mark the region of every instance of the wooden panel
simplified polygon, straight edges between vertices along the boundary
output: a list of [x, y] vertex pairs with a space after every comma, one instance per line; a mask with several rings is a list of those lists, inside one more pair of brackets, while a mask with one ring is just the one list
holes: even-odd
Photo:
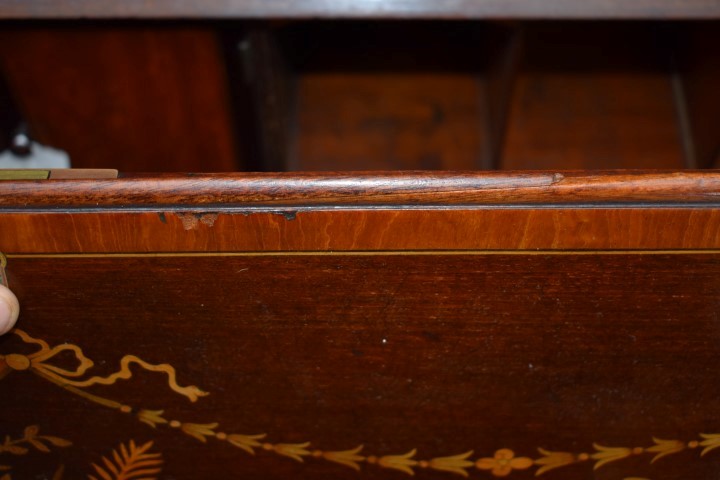
[[524, 174], [244, 175], [134, 177], [105, 180], [0, 181], [0, 230], [0, 251], [7, 254], [7, 279], [22, 306], [17, 330], [0, 338], [0, 389], [0, 432], [0, 469], [13, 478], [122, 478], [111, 471], [144, 467], [146, 479], [245, 478], [426, 478], [596, 479], [601, 480], [714, 478], [720, 474], [720, 389], [717, 317], [720, 292], [720, 172], [582, 174], [577, 172]]
[[96, 180], [0, 181], [0, 227], [15, 234], [0, 237], [0, 250], [9, 253], [54, 252], [58, 253], [187, 251], [191, 252], [238, 251], [356, 250], [577, 249], [704, 249], [720, 247], [720, 222], [717, 194], [720, 189], [720, 174], [714, 172], [648, 173], [501, 173], [465, 174], [416, 172], [403, 174], [350, 175], [314, 174], [276, 174], [143, 177]]
[[514, 91], [501, 167], [505, 169], [681, 168], [685, 165], [672, 85], [670, 36], [658, 26], [598, 24], [573, 25], [565, 24], [531, 25], [527, 28], [525, 61], [519, 72]]
[[687, 103], [687, 110], [692, 152], [695, 157], [697, 168], [717, 168], [720, 164], [720, 96], [720, 92], [716, 86], [720, 80], [720, 30], [717, 25], [709, 23], [689, 25], [685, 31], [686, 40], [680, 55], [681, 73], [680, 77], [683, 87], [684, 98]]
[[83, 17], [102, 18], [209, 18], [226, 17], [249, 18], [255, 17], [296, 18], [338, 17], [349, 18], [449, 18], [657, 18], [661, 19], [684, 18], [720, 18], [720, 6], [713, 0], [636, 0], [631, 2], [620, 0], [542, 0], [384, 0], [380, 2], [376, 0], [309, 0], [300, 2], [285, 0], [207, 0], [201, 3], [191, 0], [156, 0], [152, 2], [118, 2], [110, 0], [5, 0], [0, 6], [0, 18], [79, 18]]
[[716, 208], [564, 208], [548, 209], [516, 208], [482, 208], [453, 210], [419, 209], [405, 211], [364, 209], [322, 209], [307, 211], [294, 209], [262, 210], [243, 209], [220, 211], [216, 209], [178, 210], [169, 206], [157, 212], [36, 213], [3, 213], [0, 219], [1, 229], [15, 233], [0, 238], [0, 251], [11, 253], [173, 252], [263, 251], [325, 251], [444, 250], [460, 251], [469, 249], [506, 250], [580, 250], [592, 253], [600, 249], [626, 250], [711, 249], [720, 246], [720, 209]]
[[48, 477], [62, 465], [67, 478], [79, 478], [127, 461], [111, 453], [132, 441], [157, 457], [146, 458], [150, 478], [220, 478], [228, 475], [261, 478], [403, 478], [403, 471], [424, 478], [455, 478], [461, 473], [477, 478], [576, 478], [619, 479], [635, 477], [663, 480], [713, 478], [720, 474], [719, 403], [717, 299], [720, 294], [720, 255], [444, 255], [253, 257], [10, 258], [8, 276], [23, 306], [18, 333], [0, 338], [0, 386], [13, 395], [0, 395], [0, 432], [13, 442], [0, 456], [14, 478]]
[[310, 73], [299, 77], [298, 96], [297, 158], [295, 168], [299, 170], [402, 170], [425, 169], [467, 170], [478, 168], [482, 154], [483, 97], [479, 77], [467, 74], [413, 72], [415, 73], [349, 73]]
[[226, 80], [219, 47], [212, 29], [204, 27], [95, 27], [9, 28], [0, 33], [0, 61], [33, 135], [41, 142], [68, 151], [73, 166], [84, 168], [115, 168], [126, 171], [232, 171], [237, 169]]
[[447, 22], [312, 22], [288, 27], [282, 34], [288, 55], [294, 65], [297, 76], [297, 117], [295, 151], [290, 157], [292, 170], [318, 170], [477, 169], [482, 163], [486, 141], [485, 127], [486, 104], [481, 75], [490, 50], [487, 46], [495, 30], [484, 24], [468, 22], [455, 23]]

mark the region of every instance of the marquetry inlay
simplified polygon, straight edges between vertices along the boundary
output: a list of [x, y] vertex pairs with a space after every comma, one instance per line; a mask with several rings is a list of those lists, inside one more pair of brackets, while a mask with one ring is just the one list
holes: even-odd
[[[171, 428], [204, 444], [211, 440], [227, 443], [250, 455], [263, 452], [288, 458], [302, 463], [306, 460], [330, 462], [359, 471], [365, 466], [398, 471], [412, 476], [421, 468], [467, 477], [474, 471], [487, 472], [496, 477], [505, 477], [517, 471], [533, 469], [537, 477], [556, 469], [579, 463], [586, 464], [595, 471], [610, 463], [636, 456], [646, 456], [651, 463], [686, 450], [698, 450], [700, 458], [720, 447], [720, 433], [701, 433], [697, 437], [686, 440], [652, 438], [652, 444], [641, 446], [611, 446], [595, 442], [587, 452], [554, 451], [539, 447], [536, 455], [529, 452], [519, 453], [505, 447], [478, 455], [471, 449], [458, 454], [423, 457], [415, 449], [399, 454], [378, 454], [365, 451], [364, 444], [343, 450], [314, 448], [311, 442], [289, 443], [270, 441], [266, 433], [223, 432], [218, 421], [195, 423], [175, 418], [161, 406], [131, 406], [119, 400], [92, 393], [87, 388], [114, 384], [120, 380], [132, 380], [133, 374], [129, 365], [134, 364], [147, 371], [161, 374], [172, 391], [193, 403], [209, 394], [195, 385], [182, 386], [177, 383], [175, 368], [168, 364], [151, 364], [134, 355], [126, 355], [121, 359], [119, 369], [112, 375], [87, 377], [94, 365], [79, 346], [71, 343], [53, 346], [16, 328], [12, 333], [26, 344], [37, 348], [33, 353], [11, 353], [0, 356], [0, 380], [9, 375], [30, 372], [68, 392], [100, 406], [111, 409], [140, 421], [152, 428]], [[150, 453], [153, 442], [138, 446], [132, 441], [126, 445], [122, 444], [111, 455], [92, 465], [94, 472], [89, 477], [115, 480], [134, 478], [130, 473], [142, 466], [146, 477], [159, 473], [162, 461], [159, 453]], [[13, 440], [9, 435], [0, 447], [0, 454], [26, 455], [32, 447], [42, 452], [52, 447], [71, 447], [71, 441], [55, 436], [39, 435], [37, 426], [26, 427], [23, 437]], [[61, 368], [53, 361], [60, 352], [70, 352], [77, 363], [74, 369]], [[61, 467], [53, 478], [62, 478]], [[371, 444], [374, 439], [355, 439]], [[3, 464], [0, 468], [7, 471], [12, 467]], [[0, 480], [11, 479], [6, 473]]]

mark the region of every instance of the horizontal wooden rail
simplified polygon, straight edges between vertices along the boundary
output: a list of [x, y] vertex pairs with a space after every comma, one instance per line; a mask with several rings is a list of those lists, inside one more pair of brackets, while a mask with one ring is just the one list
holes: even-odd
[[118, 208], [166, 205], [179, 206], [295, 207], [330, 206], [417, 206], [528, 205], [707, 204], [720, 204], [720, 171], [647, 172], [617, 171], [612, 172], [465, 173], [429, 172], [335, 174], [329, 173], [238, 174], [183, 174], [143, 175], [107, 180], [33, 180], [0, 182], [0, 209], [81, 207], [86, 208]]

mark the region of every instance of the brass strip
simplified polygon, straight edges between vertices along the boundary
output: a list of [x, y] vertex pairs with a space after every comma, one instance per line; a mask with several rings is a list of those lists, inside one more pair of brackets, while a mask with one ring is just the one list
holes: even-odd
[[289, 251], [263, 252], [169, 252], [147, 253], [93, 253], [5, 254], [10, 259], [65, 258], [152, 258], [177, 257], [261, 257], [284, 256], [446, 256], [473, 255], [477, 256], [490, 255], [605, 255], [720, 255], [720, 249], [695, 249], [691, 250], [671, 249], [667, 250], [444, 250], [390, 251]]
[[9, 180], [44, 180], [49, 178], [50, 170], [44, 169], [0, 169], [0, 181]]

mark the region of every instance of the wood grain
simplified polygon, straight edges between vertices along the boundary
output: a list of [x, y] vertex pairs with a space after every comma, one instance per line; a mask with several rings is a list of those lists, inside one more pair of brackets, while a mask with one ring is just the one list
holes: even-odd
[[511, 208], [379, 210], [369, 209], [347, 210], [338, 209], [257, 211], [240, 209], [234, 212], [219, 212], [215, 210], [176, 210], [169, 207], [151, 212], [37, 213], [5, 213], [0, 216], [0, 229], [14, 234], [0, 237], [0, 251], [10, 254], [59, 253], [202, 252], [353, 251], [480, 250], [484, 252], [501, 250], [540, 251], [582, 250], [592, 252], [600, 250], [720, 249], [720, 210], [716, 208], [689, 209], [675, 208], [563, 208], [551, 209]]
[[228, 88], [218, 42], [213, 28], [205, 26], [162, 25], [81, 25], [12, 26], [0, 32], [0, 63], [6, 74], [13, 94], [34, 138], [39, 142], [67, 151], [75, 168], [114, 168], [124, 171], [233, 171], [238, 169], [229, 103]]
[[331, 170], [335, 171], [364, 169], [375, 170], [472, 170], [479, 166], [485, 139], [482, 134], [482, 121], [483, 117], [481, 84], [477, 76], [455, 73], [361, 73], [311, 73], [303, 75], [299, 80], [298, 92], [297, 169], [306, 171]]
[[[19, 326], [52, 346], [76, 347], [95, 362], [88, 375], [107, 376], [118, 370], [121, 358], [129, 353], [153, 364], [174, 366], [179, 386], [195, 385], [210, 394], [192, 402], [170, 389], [165, 375], [133, 365], [131, 378], [77, 389], [119, 402], [133, 410], [125, 412], [103, 406], [27, 371], [9, 369], [0, 358], [1, 388], [13, 395], [0, 395], [0, 432], [17, 438], [28, 425], [40, 425], [40, 432], [73, 441], [73, 445], [24, 455], [2, 455], [3, 464], [12, 465], [13, 478], [30, 478], [53, 472], [62, 461], [68, 478], [84, 478], [97, 460], [125, 441], [154, 442], [152, 450], [163, 454], [162, 479], [220, 478], [231, 475], [269, 479], [406, 478], [402, 471], [359, 460], [360, 472], [311, 454], [363, 447], [361, 456], [403, 455], [416, 448], [415, 460], [429, 459], [472, 452], [470, 459], [493, 458], [499, 449], [510, 448], [517, 458], [542, 459], [539, 447], [548, 451], [596, 454], [593, 444], [617, 448], [653, 447], [653, 438], [681, 441], [682, 450], [649, 463], [659, 452], [645, 449], [592, 470], [599, 460], [591, 458], [541, 474], [549, 480], [585, 478], [618, 479], [634, 476], [656, 480], [709, 479], [720, 473], [720, 454], [716, 449], [700, 457], [699, 433], [719, 433], [720, 390], [717, 309], [720, 292], [720, 255], [545, 255], [447, 256], [440, 253], [430, 256], [353, 256], [153, 258], [9, 258], [10, 282], [24, 306]], [[308, 445], [302, 463], [258, 446], [253, 456], [230, 444], [221, 434], [268, 434], [260, 442]], [[140, 409], [159, 410], [166, 420], [211, 425], [205, 443], [166, 423], [151, 427], [135, 418]], [[29, 353], [38, 349], [13, 335], [0, 338], [0, 355]], [[461, 478], [455, 473], [410, 464], [418, 478]], [[65, 349], [45, 362], [74, 369], [73, 352]], [[513, 471], [506, 479], [534, 479], [539, 465]], [[469, 463], [465, 469], [471, 478], [497, 478]], [[9, 363], [21, 366], [16, 356]]]
[[546, 0], [542, 1], [522, 0], [387, 0], [380, 2], [376, 0], [309, 0], [300, 2], [289, 0], [211, 0], [198, 3], [192, 0], [156, 0], [152, 2], [117, 2], [110, 0], [67, 0], [60, 2], [52, 0], [5, 0], [0, 5], [0, 17], [9, 19], [32, 18], [262, 18], [500, 18], [530, 18], [534, 19], [563, 18], [581, 19], [586, 18], [630, 19], [644, 18], [679, 19], [720, 18], [720, 6], [714, 0], [638, 0], [630, 2], [619, 0], [591, 0], [580, 2], [573, 0]]
[[658, 24], [626, 24], [550, 22], [524, 25], [524, 57], [514, 84], [503, 152], [500, 167], [507, 169], [538, 169], [681, 168], [685, 165], [672, 81], [671, 57], [673, 52], [671, 31]]
[[486, 99], [481, 76], [487, 58], [496, 54], [489, 45], [498, 33], [487, 25], [476, 22], [375, 22], [371, 21], [331, 22], [316, 21], [291, 24], [283, 30], [287, 54], [294, 66], [297, 84], [295, 140], [290, 165], [292, 170], [472, 170], [481, 167], [486, 142], [485, 121]]
[[720, 187], [720, 173], [712, 171], [647, 172], [639, 171], [563, 172], [489, 172], [485, 173], [439, 172], [280, 173], [139, 175], [110, 180], [61, 180], [0, 182], [0, 208], [7, 210], [17, 208], [116, 207], [183, 205], [192, 206], [235, 206], [241, 208], [256, 206], [290, 207], [294, 206], [445, 205], [516, 205], [539, 204], [547, 205], [658, 204], [717, 204]]

